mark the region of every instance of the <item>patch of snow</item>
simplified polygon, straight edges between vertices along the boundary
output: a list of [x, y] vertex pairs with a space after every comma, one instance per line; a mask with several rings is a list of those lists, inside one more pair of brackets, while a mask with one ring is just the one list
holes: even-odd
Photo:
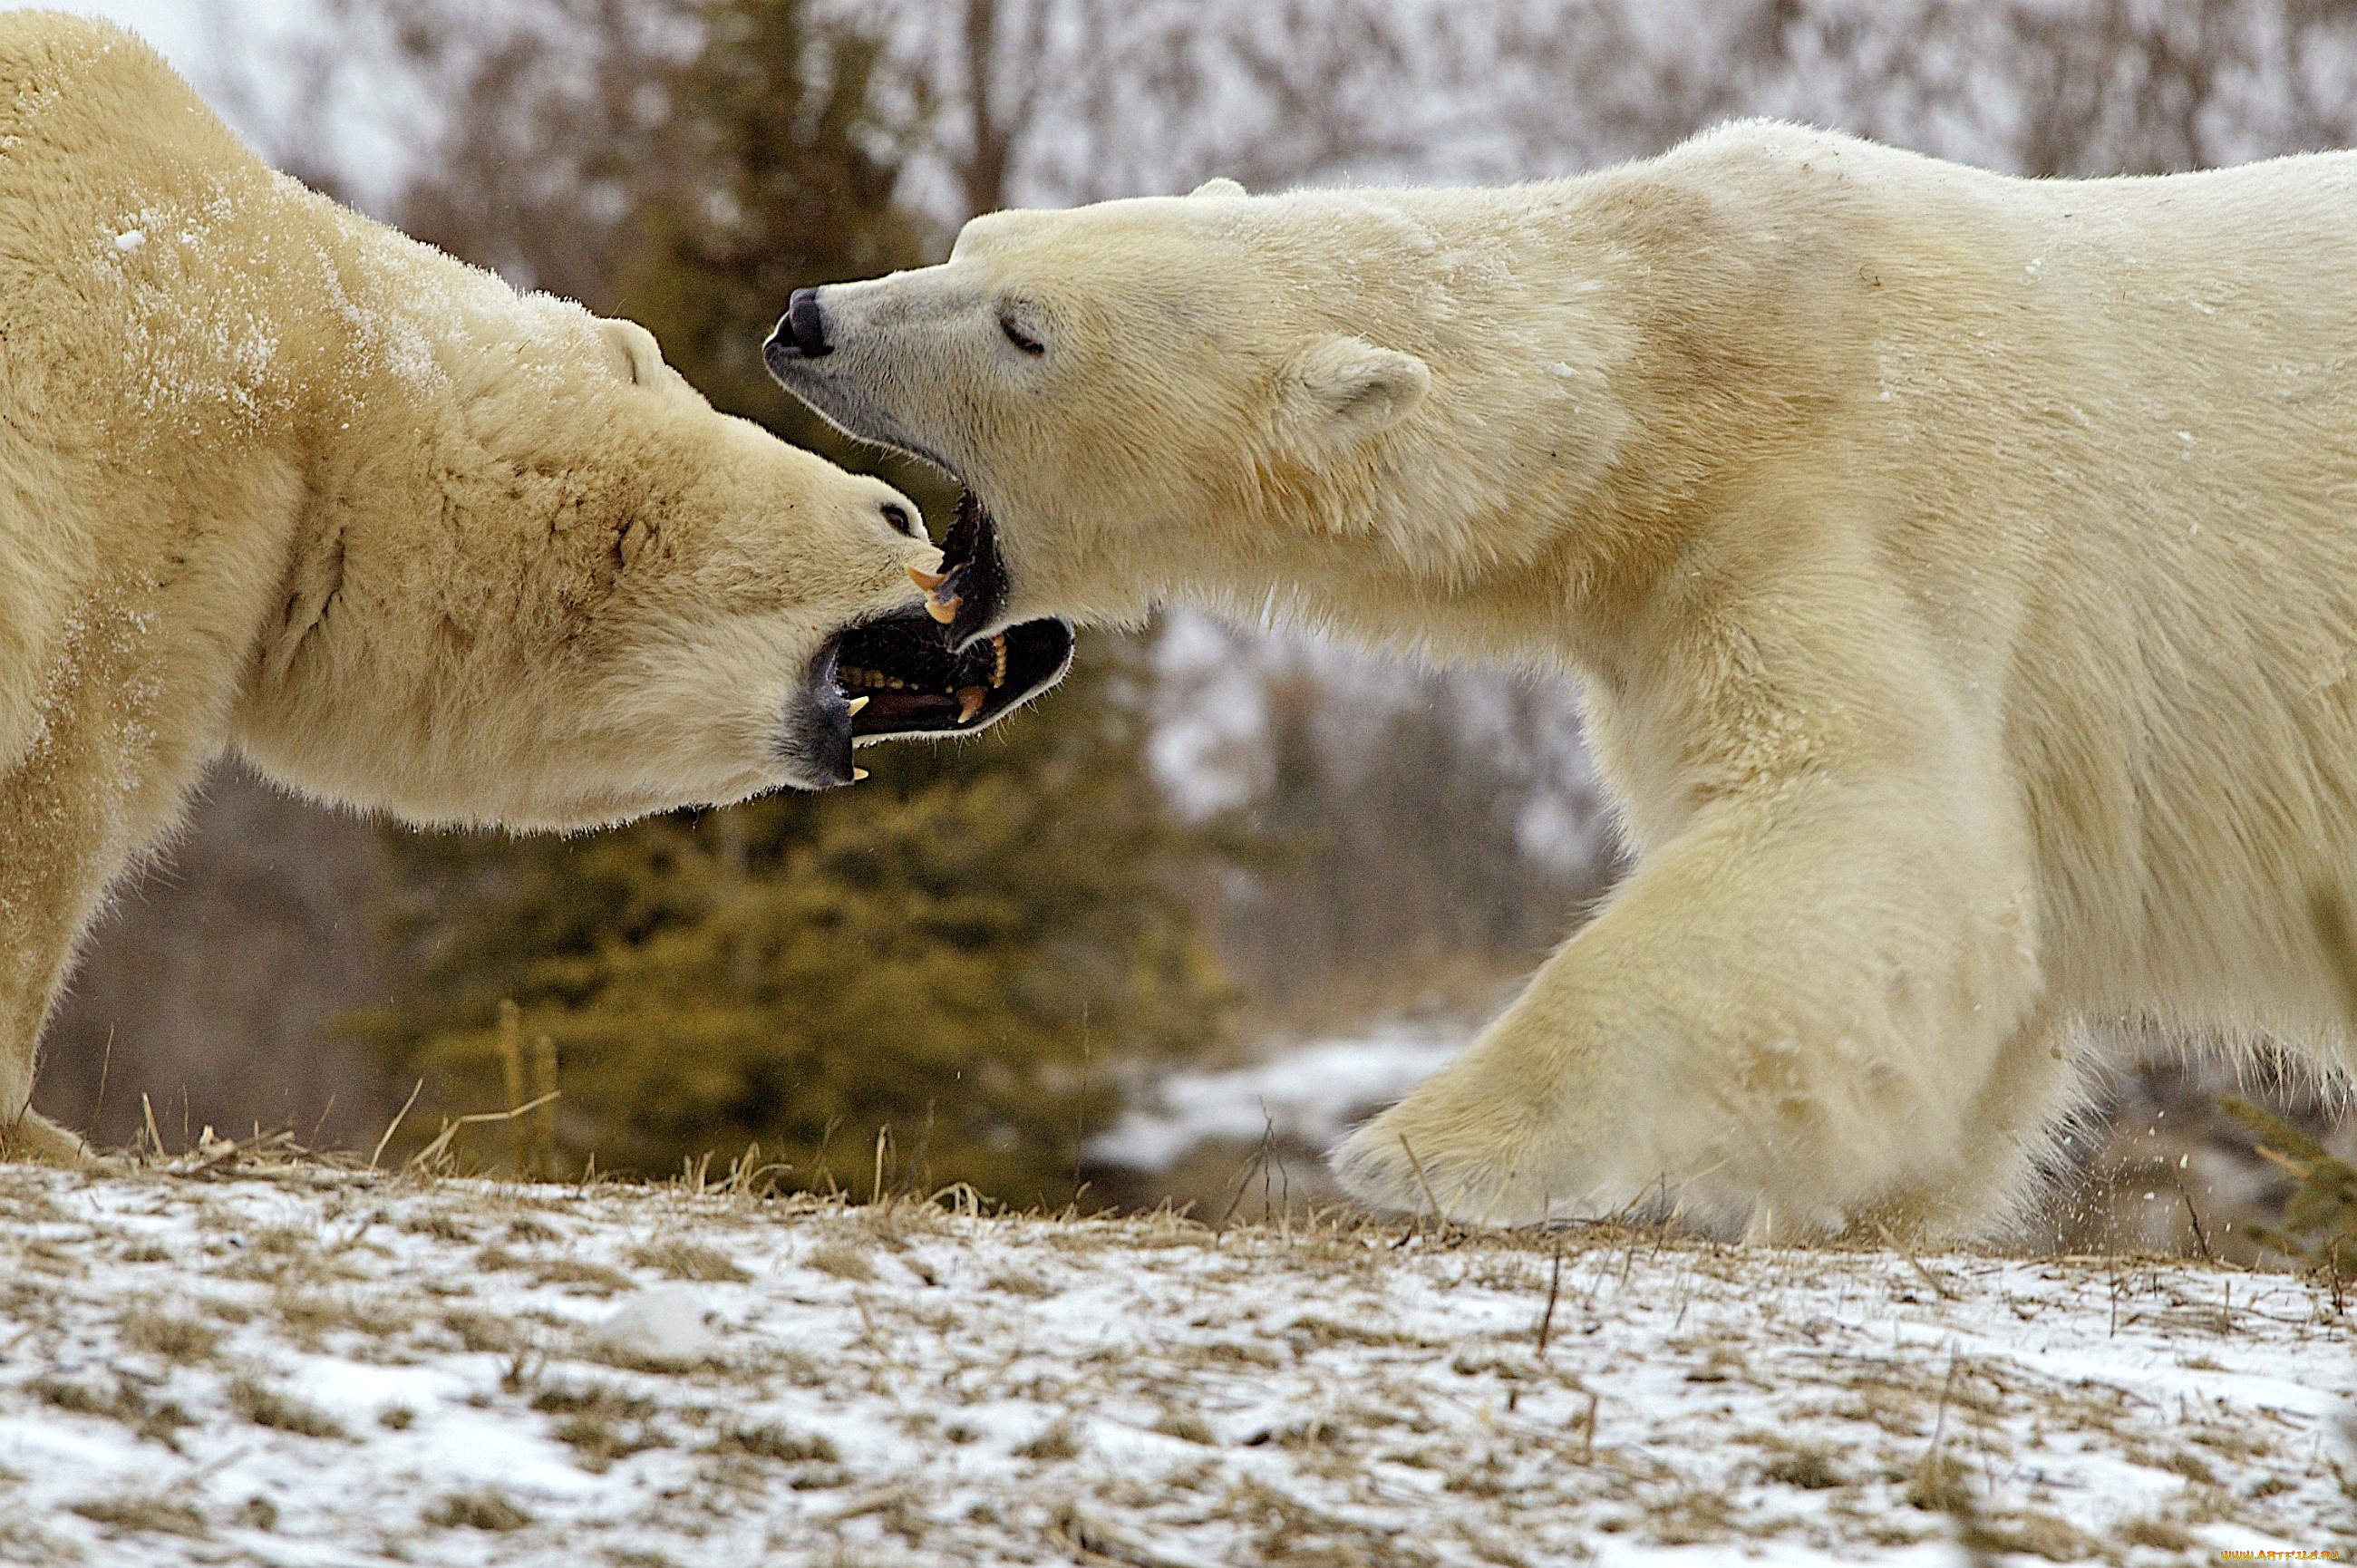
[[123, 231], [116, 236], [113, 242], [117, 251], [126, 254], [140, 249], [146, 242], [146, 236], [143, 231], [134, 228]]
[[706, 1325], [704, 1302], [698, 1293], [682, 1286], [657, 1286], [634, 1294], [617, 1313], [591, 1331], [592, 1338], [603, 1346], [648, 1361], [677, 1367], [694, 1366], [712, 1359], [720, 1341]]
[[1105, 1164], [1146, 1170], [1165, 1169], [1200, 1144], [1214, 1142], [1257, 1142], [1268, 1135], [1323, 1149], [1366, 1115], [1399, 1099], [1464, 1048], [1470, 1032], [1399, 1026], [1357, 1037], [1325, 1040], [1286, 1049], [1265, 1061], [1235, 1069], [1175, 1072], [1148, 1087], [1142, 1108], [1133, 1108], [1113, 1129], [1090, 1142], [1089, 1157]]
[[[1494, 1563], [1875, 1561], [1950, 1564], [1967, 1529], [1978, 1550], [2125, 1566], [2357, 1547], [2345, 1412], [2357, 1381], [2351, 1320], [2303, 1281], [2183, 1262], [1727, 1249], [1605, 1227], [1538, 1236], [1361, 1226], [1210, 1229], [1180, 1220], [973, 1217], [909, 1202], [874, 1209], [672, 1187], [520, 1186], [280, 1167], [242, 1172], [219, 1151], [172, 1175], [0, 1174], [0, 1562], [167, 1568], [206, 1563], [563, 1566], [589, 1563], [1361, 1563], [1425, 1568]], [[605, 1342], [621, 1309], [711, 1334], [709, 1359], [668, 1371]]]

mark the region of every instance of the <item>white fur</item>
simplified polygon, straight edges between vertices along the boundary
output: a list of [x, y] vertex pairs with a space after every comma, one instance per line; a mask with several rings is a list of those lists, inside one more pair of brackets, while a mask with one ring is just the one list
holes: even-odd
[[[1632, 876], [1467, 1053], [1337, 1152], [1342, 1178], [1368, 1200], [1507, 1222], [1661, 1198], [1730, 1230], [1767, 1236], [1889, 1225], [1948, 1235], [2001, 1225], [2074, 1087], [2087, 1025], [2141, 1016], [2235, 1045], [2270, 1034], [2330, 1071], [2353, 1059], [2313, 898], [2351, 894], [2357, 822], [2357, 156], [2324, 155], [2169, 179], [2020, 182], [1795, 126], [1747, 123], [1590, 177], [1491, 190], [1315, 190], [1247, 199], [1232, 191], [975, 220], [943, 266], [822, 292], [833, 355], [791, 370], [794, 388], [851, 429], [936, 456], [996, 513], [1013, 587], [1004, 613], [1128, 621], [1171, 597], [1285, 616], [1369, 642], [1576, 675], [1638, 860]], [[1356, 346], [1419, 365], [1373, 406], [1313, 393], [1349, 381]], [[1012, 300], [1045, 352], [1010, 352], [996, 317]]]
[[780, 744], [821, 645], [846, 622], [915, 604], [904, 568], [936, 557], [886, 520], [898, 494], [713, 412], [663, 361], [646, 331], [505, 284], [359, 217], [267, 170], [145, 47], [113, 28], [40, 12], [0, 16], [0, 1149], [70, 1156], [75, 1140], [27, 1112], [38, 1029], [82, 929], [124, 866], [168, 832], [206, 762], [233, 745], [266, 773], [311, 795], [427, 821], [570, 828], [817, 780]]

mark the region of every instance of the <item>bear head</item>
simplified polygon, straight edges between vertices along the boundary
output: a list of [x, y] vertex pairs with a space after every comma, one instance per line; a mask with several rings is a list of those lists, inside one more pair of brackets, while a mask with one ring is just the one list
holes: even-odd
[[[946, 263], [877, 279], [797, 292], [765, 355], [775, 378], [847, 434], [929, 459], [968, 489], [936, 596], [962, 641], [1037, 615], [1133, 624], [1164, 597], [1191, 596], [1255, 615], [1275, 608], [1311, 621], [1381, 618], [1405, 599], [1425, 606], [1529, 565], [1549, 547], [1564, 514], [1546, 503], [1592, 481], [1612, 459], [1624, 422], [1603, 375], [1621, 346], [1584, 307], [1536, 309], [1540, 283], [1521, 274], [1448, 212], [1456, 192], [1319, 191], [1256, 198], [1217, 180], [1189, 197], [1125, 199], [1068, 210], [996, 212], [967, 223]], [[1533, 417], [1584, 397], [1582, 440], [1529, 441]]]
[[1061, 676], [1071, 640], [1061, 624], [1011, 628], [957, 655], [909, 577], [939, 562], [914, 505], [882, 481], [852, 474], [710, 406], [669, 366], [645, 329], [474, 274], [432, 303], [433, 332], [404, 344], [395, 317], [371, 322], [326, 411], [300, 489], [297, 542], [283, 605], [241, 714], [240, 744], [268, 772], [324, 798], [382, 807], [414, 821], [571, 829], [681, 806], [725, 803], [780, 787], [821, 788], [852, 782], [854, 745], [905, 735], [978, 731]]

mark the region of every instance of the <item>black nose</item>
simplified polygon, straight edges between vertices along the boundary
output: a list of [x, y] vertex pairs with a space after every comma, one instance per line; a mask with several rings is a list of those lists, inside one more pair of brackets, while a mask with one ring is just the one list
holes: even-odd
[[801, 288], [792, 292], [786, 315], [780, 321], [771, 345], [773, 350], [790, 346], [801, 358], [816, 359], [832, 352], [832, 345], [827, 341], [823, 309], [815, 288]]

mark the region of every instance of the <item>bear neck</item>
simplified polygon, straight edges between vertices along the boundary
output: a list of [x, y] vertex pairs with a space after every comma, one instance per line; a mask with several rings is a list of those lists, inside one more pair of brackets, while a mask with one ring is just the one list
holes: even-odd
[[[1317, 463], [1265, 464], [1235, 498], [1255, 544], [1172, 589], [1253, 617], [1269, 613], [1364, 643], [1509, 664], [1563, 665], [1608, 687], [1641, 679], [1654, 663], [1664, 604], [1691, 605], [1715, 562], [1779, 534], [1775, 455], [1824, 440], [1842, 405], [1836, 396], [1796, 397], [1793, 387], [1837, 388], [1854, 380], [1862, 344], [1822, 306], [1824, 275], [1850, 276], [1850, 261], [1794, 242], [1782, 215], [1761, 216], [1725, 202], [1709, 161], [1672, 158], [1505, 189], [1399, 191], [1353, 220], [1370, 193], [1306, 192], [1295, 200], [1358, 227], [1352, 244], [1334, 245], [1329, 228], [1282, 216], [1272, 231], [1318, 233], [1318, 249], [1284, 261], [1308, 270], [1339, 326], [1424, 358], [1436, 370], [1426, 403], [1361, 451]], [[1437, 278], [1448, 286], [1402, 288], [1396, 280]]]

